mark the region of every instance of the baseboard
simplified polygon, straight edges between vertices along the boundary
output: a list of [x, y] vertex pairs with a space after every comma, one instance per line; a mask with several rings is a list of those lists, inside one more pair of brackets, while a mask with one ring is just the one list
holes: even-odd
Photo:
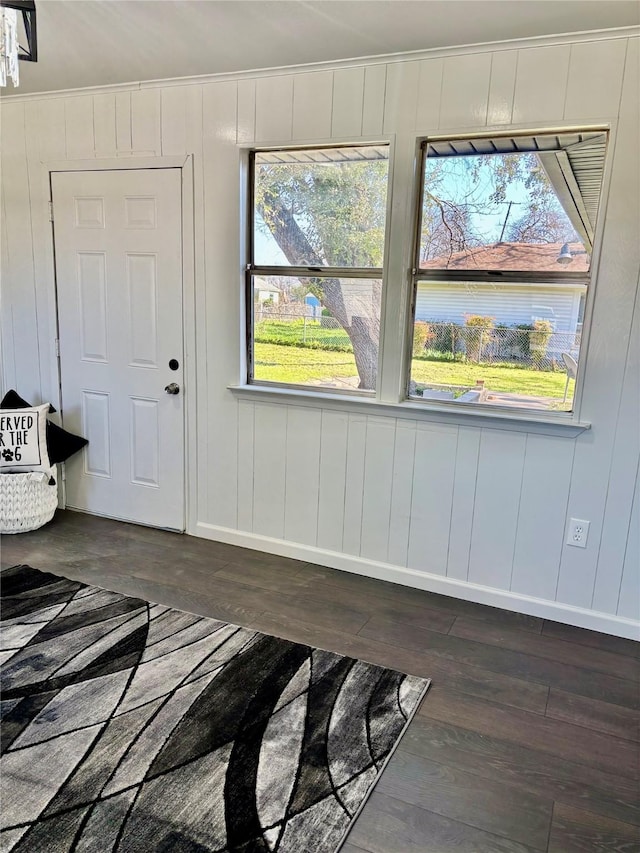
[[614, 615], [488, 587], [341, 553], [214, 525], [199, 521], [194, 530], [188, 531], [196, 536], [287, 557], [402, 585], [458, 598], [626, 638], [640, 640], [640, 622]]

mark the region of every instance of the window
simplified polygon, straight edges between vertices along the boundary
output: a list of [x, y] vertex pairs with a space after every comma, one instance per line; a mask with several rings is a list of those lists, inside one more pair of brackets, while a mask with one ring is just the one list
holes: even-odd
[[387, 144], [252, 152], [250, 163], [250, 256], [247, 271], [248, 356], [249, 382], [306, 386], [351, 392], [375, 392], [377, 378], [389, 155]]
[[413, 328], [408, 389], [410, 398], [544, 410], [571, 411], [580, 352], [584, 304], [590, 281], [591, 258], [607, 139], [603, 130], [578, 133], [425, 141], [422, 146], [422, 173], [413, 278]]

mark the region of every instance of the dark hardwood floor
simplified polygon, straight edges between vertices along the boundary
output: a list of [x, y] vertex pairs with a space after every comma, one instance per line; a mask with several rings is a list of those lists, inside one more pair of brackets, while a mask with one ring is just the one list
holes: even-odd
[[20, 563], [204, 615], [215, 617], [433, 679], [432, 687], [343, 847], [344, 853], [534, 853], [640, 852], [640, 644], [629, 641], [236, 547], [69, 512], [58, 512], [52, 524], [32, 533], [2, 537], [2, 566]]

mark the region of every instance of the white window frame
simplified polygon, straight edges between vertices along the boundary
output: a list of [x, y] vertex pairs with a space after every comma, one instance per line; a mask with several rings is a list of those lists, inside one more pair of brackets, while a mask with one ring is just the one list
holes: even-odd
[[[413, 234], [409, 283], [410, 303], [405, 341], [403, 381], [403, 401], [432, 410], [460, 409], [474, 417], [492, 414], [503, 418], [532, 419], [587, 428], [591, 425], [579, 421], [579, 412], [582, 395], [584, 370], [588, 350], [590, 321], [595, 287], [595, 277], [603, 228], [605, 191], [608, 187], [608, 174], [612, 144], [611, 126], [603, 124], [591, 126], [518, 130], [513, 128], [492, 132], [489, 128], [484, 132], [438, 135], [416, 138], [416, 183], [414, 191]], [[473, 402], [441, 402], [436, 400], [422, 401], [419, 397], [410, 395], [412, 348], [419, 282], [431, 281], [444, 282], [490, 282], [497, 279], [487, 271], [441, 270], [421, 271], [419, 264], [422, 224], [423, 193], [429, 144], [517, 137], [538, 137], [592, 132], [606, 134], [607, 149], [601, 187], [597, 219], [589, 267], [587, 273], [575, 273], [561, 270], [556, 273], [533, 273], [525, 271], [502, 271], [499, 278], [501, 282], [515, 282], [558, 283], [569, 281], [585, 285], [585, 310], [577, 374], [571, 411], [550, 411], [534, 408], [503, 406]]]
[[[239, 381], [226, 386], [238, 398], [262, 402], [268, 401], [321, 409], [331, 408], [355, 414], [377, 415], [405, 420], [501, 429], [519, 432], [573, 438], [591, 428], [591, 423], [581, 415], [585, 373], [588, 366], [589, 340], [613, 161], [612, 153], [615, 149], [617, 122], [608, 116], [589, 123], [559, 122], [551, 126], [522, 124], [430, 135], [409, 130], [367, 139], [338, 140], [325, 138], [299, 145], [287, 141], [261, 146], [250, 143], [240, 144], [242, 184], [241, 227], [243, 252], [242, 305], [244, 335]], [[417, 232], [416, 220], [419, 213], [422, 188], [420, 183], [421, 147], [424, 140], [488, 138], [590, 132], [607, 132], [608, 141], [598, 218], [594, 238], [581, 341], [581, 362], [575, 386], [573, 412], [553, 411], [422, 400], [408, 397], [414, 292], [412, 276]], [[253, 209], [251, 198], [252, 186], [249, 166], [250, 152], [286, 149], [378, 145], [389, 144], [389, 170], [377, 390], [374, 396], [369, 392], [343, 392], [336, 389], [249, 381], [245, 359], [249, 349], [250, 320], [245, 294]]]
[[[382, 292], [380, 310], [380, 336], [378, 348], [378, 377], [377, 388], [370, 390], [360, 389], [346, 390], [324, 386], [317, 386], [321, 393], [337, 397], [375, 399], [379, 391], [382, 354], [382, 340], [384, 324], [385, 286], [389, 237], [390, 207], [392, 179], [393, 147], [389, 139], [370, 141], [344, 142], [337, 141], [320, 143], [316, 145], [288, 145], [251, 147], [247, 149], [248, 160], [247, 179], [247, 204], [245, 286], [244, 300], [245, 332], [245, 351], [246, 387], [256, 388], [292, 390], [300, 392], [312, 393], [315, 386], [302, 384], [274, 382], [269, 380], [257, 379], [253, 376], [254, 354], [254, 313], [253, 278], [257, 276], [276, 275], [295, 278], [302, 277], [361, 279], [377, 279], [382, 281]], [[255, 169], [256, 155], [268, 152], [355, 148], [374, 147], [386, 147], [389, 151], [384, 243], [383, 267], [322, 267], [286, 265], [274, 266], [255, 263]]]

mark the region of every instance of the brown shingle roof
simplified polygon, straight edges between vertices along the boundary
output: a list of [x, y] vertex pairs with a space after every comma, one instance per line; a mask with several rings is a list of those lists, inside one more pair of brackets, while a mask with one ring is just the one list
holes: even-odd
[[569, 248], [574, 257], [570, 264], [558, 264], [557, 259], [564, 244], [560, 242], [539, 244], [511, 243], [506, 242], [474, 248], [421, 263], [421, 269], [477, 270], [563, 272], [586, 272], [589, 268], [589, 257], [581, 243], [570, 243]]

